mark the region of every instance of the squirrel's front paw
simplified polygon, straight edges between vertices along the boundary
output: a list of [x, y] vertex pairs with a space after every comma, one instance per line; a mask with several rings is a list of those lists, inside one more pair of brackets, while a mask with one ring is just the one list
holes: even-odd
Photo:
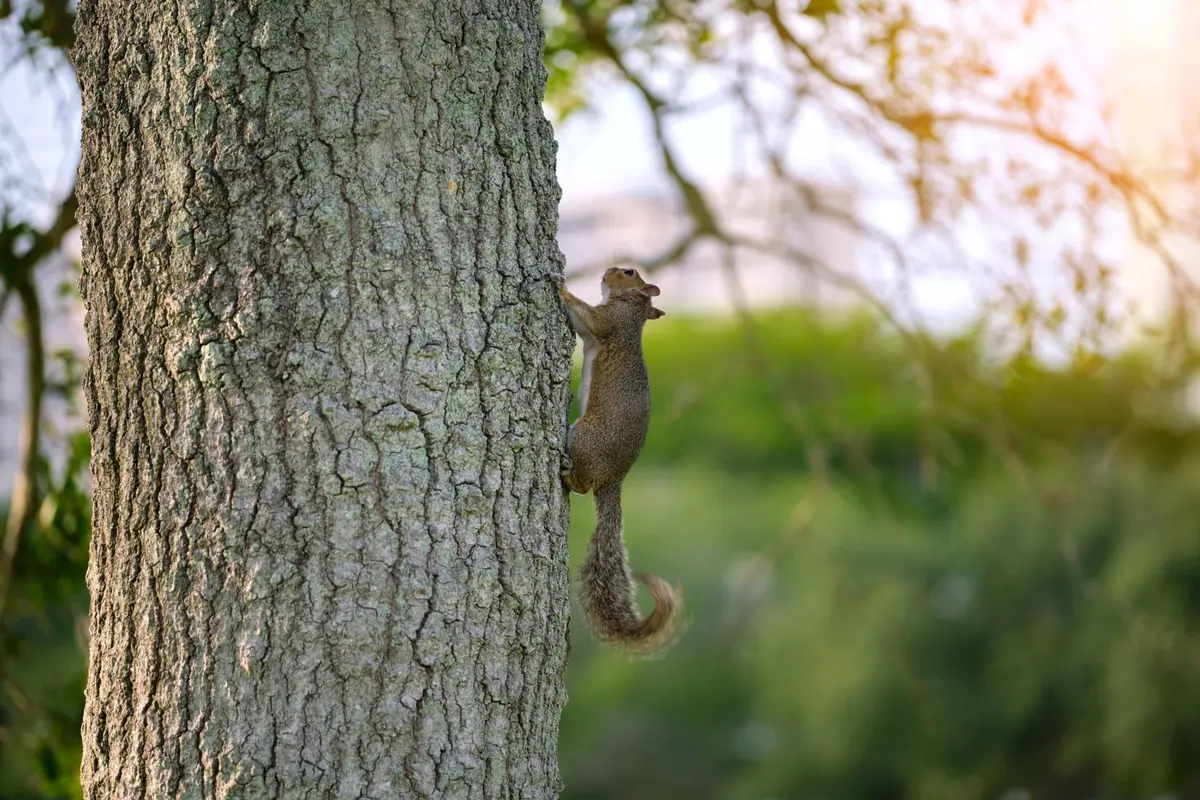
[[569, 454], [564, 452], [561, 456], [560, 467], [560, 475], [564, 488], [571, 492], [574, 488], [571, 482], [571, 473], [573, 466], [573, 462]]

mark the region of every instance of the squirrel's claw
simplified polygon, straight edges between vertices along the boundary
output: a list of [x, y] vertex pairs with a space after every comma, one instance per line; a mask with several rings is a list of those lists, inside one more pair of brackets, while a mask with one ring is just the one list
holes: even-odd
[[564, 486], [567, 490], [582, 494], [587, 493], [573, 481], [572, 476], [573, 461], [568, 453], [564, 452], [561, 456], [561, 468], [560, 475]]

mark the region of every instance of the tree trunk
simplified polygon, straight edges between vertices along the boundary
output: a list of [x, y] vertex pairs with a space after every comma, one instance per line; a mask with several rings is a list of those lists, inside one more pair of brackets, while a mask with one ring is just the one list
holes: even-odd
[[83, 732], [83, 784], [86, 798], [264, 798], [553, 797], [559, 791], [556, 746], [567, 642], [567, 502], [557, 477], [566, 426], [572, 336], [549, 278], [560, 271], [553, 133], [542, 112], [540, 3], [451, 0], [234, 4], [159, 0], [85, 0], [79, 8], [77, 64], [83, 96], [83, 151], [79, 177], [94, 482], [91, 657]]

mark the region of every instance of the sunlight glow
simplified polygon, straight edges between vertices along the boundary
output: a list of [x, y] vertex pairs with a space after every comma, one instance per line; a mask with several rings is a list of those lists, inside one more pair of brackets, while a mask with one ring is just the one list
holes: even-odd
[[1122, 137], [1133, 155], [1153, 161], [1166, 155], [1165, 149], [1179, 146], [1183, 123], [1190, 106], [1195, 107], [1197, 99], [1195, 91], [1189, 91], [1187, 76], [1197, 61], [1184, 46], [1185, 30], [1195, 31], [1200, 15], [1188, 7], [1194, 0], [1108, 0], [1109, 16], [1110, 74], [1116, 97], [1118, 123]]
[[[1107, 0], [1108, 43], [1110, 56], [1107, 71], [1114, 103], [1114, 130], [1132, 167], [1158, 196], [1164, 199], [1173, 214], [1192, 218], [1197, 214], [1198, 188], [1180, 179], [1191, 159], [1195, 159], [1200, 118], [1200, 53], [1192, 40], [1200, 27], [1200, 4], [1192, 0]], [[1122, 279], [1127, 295], [1141, 305], [1140, 319], [1151, 323], [1160, 320], [1168, 305], [1169, 280], [1159, 258], [1140, 245], [1130, 233]], [[1200, 255], [1194, 242], [1177, 238], [1164, 242], [1185, 270], [1200, 275]]]

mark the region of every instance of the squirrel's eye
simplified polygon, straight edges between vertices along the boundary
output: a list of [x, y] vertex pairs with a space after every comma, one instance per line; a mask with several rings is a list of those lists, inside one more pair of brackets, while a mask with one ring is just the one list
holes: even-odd
[[632, 269], [626, 269], [622, 271], [624, 272], [624, 274], [631, 277], [635, 275], [635, 271]]

